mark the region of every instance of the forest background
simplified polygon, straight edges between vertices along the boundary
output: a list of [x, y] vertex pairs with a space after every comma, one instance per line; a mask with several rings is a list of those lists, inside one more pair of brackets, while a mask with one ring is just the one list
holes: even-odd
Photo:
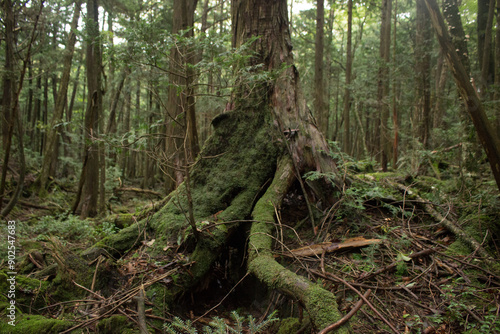
[[[0, 213], [5, 220], [19, 220], [19, 236], [56, 244], [51, 235], [62, 236], [82, 249], [121, 230], [143, 214], [143, 208], [156, 210], [169, 200], [169, 196], [187, 178], [188, 195], [190, 170], [198, 163], [197, 156], [214, 131], [214, 126], [239, 105], [243, 86], [250, 96], [259, 91], [261, 83], [274, 83], [289, 67], [267, 69], [261, 64], [251, 64], [254, 39], [239, 44], [230, 18], [239, 10], [226, 0], [158, 1], [3, 1], [2, 6], [2, 38], [0, 42], [0, 62], [2, 83]], [[320, 0], [308, 2], [288, 1], [288, 9], [293, 60], [300, 77], [301, 90], [317, 128], [329, 142], [332, 156], [348, 180], [347, 173], [375, 174], [376, 181], [392, 176], [407, 182], [426, 179], [426, 199], [440, 204], [445, 196], [452, 196], [455, 207], [464, 206], [464, 215], [476, 211], [491, 218], [498, 214], [500, 111], [500, 1], [488, 0], [469, 1], [443, 0], [438, 11], [442, 13], [451, 38], [444, 43], [434, 16], [423, 0], [376, 0], [368, 2]], [[387, 197], [387, 193], [354, 187], [341, 190], [351, 209], [365, 210], [364, 202]], [[292, 140], [302, 128], [300, 124], [283, 129], [284, 140]], [[191, 210], [186, 209], [185, 219], [198, 234]], [[312, 172], [303, 177], [312, 181], [325, 176]], [[327, 216], [326, 204], [312, 195]], [[306, 199], [310, 219], [315, 215]], [[457, 63], [466, 75], [461, 78]]]
[[[3, 203], [16, 177], [26, 174], [36, 179], [36, 188], [24, 187], [24, 198], [32, 192], [45, 196], [52, 179], [80, 183], [77, 199], [65, 204], [83, 217], [106, 213], [112, 189], [121, 183], [134, 183], [144, 189], [156, 189], [165, 195], [183, 180], [167, 167], [182, 146], [168, 131], [178, 131], [172, 124], [179, 124], [178, 137], [186, 132], [185, 120], [192, 114], [193, 150], [194, 156], [211, 132], [210, 120], [228, 108], [231, 89], [242, 75], [253, 81], [248, 68], [241, 68], [242, 52], [231, 48], [230, 4], [226, 2], [199, 2], [193, 10], [194, 29], [187, 31], [188, 25], [174, 27], [173, 3], [102, 3], [91, 17], [82, 3], [4, 3], [2, 145], [4, 160], [16, 162], [12, 183], [6, 184], [9, 167], [4, 164], [0, 189]], [[306, 99], [319, 127], [327, 139], [337, 143], [337, 148], [358, 160], [365, 160], [387, 171], [388, 166], [416, 173], [433, 154], [445, 154], [448, 162], [460, 166], [460, 172], [476, 172], [484, 157], [471, 122], [458, 94], [443, 53], [433, 33], [428, 11], [417, 2], [400, 2], [390, 5], [374, 2], [361, 3], [318, 1], [318, 11], [313, 3], [304, 11], [293, 2], [289, 3], [292, 40], [296, 65], [300, 73]], [[492, 126], [499, 132], [498, 83], [498, 36], [496, 3], [487, 1], [453, 1], [442, 5], [456, 48], [477, 92], [481, 97]], [[90, 125], [88, 110], [90, 75], [100, 87], [98, 115]], [[192, 90], [192, 111], [176, 110], [171, 97], [173, 86], [179, 91]], [[92, 59], [85, 49], [88, 38], [94, 38], [99, 47]], [[180, 57], [171, 50], [189, 46], [194, 48]], [[21, 150], [17, 139], [19, 130], [27, 139]], [[97, 145], [96, 153], [85, 154], [89, 145]], [[88, 198], [91, 192], [92, 203], [81, 205], [80, 198]], [[85, 177], [81, 170], [87, 170], [93, 177]], [[95, 32], [88, 20], [95, 20]], [[390, 27], [381, 35], [384, 24]], [[12, 198], [18, 197], [22, 192], [14, 192]]]

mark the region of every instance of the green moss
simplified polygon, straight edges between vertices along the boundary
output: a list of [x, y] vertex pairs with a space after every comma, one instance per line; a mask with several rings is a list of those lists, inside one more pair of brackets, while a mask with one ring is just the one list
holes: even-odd
[[395, 172], [379, 172], [375, 173], [367, 173], [364, 175], [371, 176], [378, 182], [384, 179], [389, 178], [394, 178], [401, 177], [401, 175]]
[[[18, 274], [15, 278], [16, 283], [15, 292], [16, 297], [17, 305], [23, 305], [27, 307], [31, 307], [38, 308], [45, 306], [45, 302], [44, 297], [49, 287], [49, 283], [48, 282], [26, 277]], [[6, 280], [11, 276], [4, 272], [0, 272], [0, 291], [6, 293], [9, 291], [9, 287], [10, 283]]]
[[[29, 315], [18, 313], [16, 315], [15, 326], [9, 325], [9, 319], [3, 316], [0, 323], [0, 333], [19, 334], [36, 334], [45, 333], [49, 334], [54, 333], [54, 334], [59, 333], [72, 327], [74, 323], [67, 321], [55, 319], [49, 319], [39, 315]], [[77, 331], [73, 331], [73, 333], [77, 333]]]
[[106, 318], [100, 321], [97, 326], [97, 332], [104, 334], [122, 334], [135, 333], [139, 333], [139, 331], [133, 329], [126, 316], [119, 315], [115, 315], [108, 318]]
[[[306, 303], [306, 307], [309, 314], [314, 321], [315, 326], [319, 329], [321, 329], [342, 318], [342, 316], [338, 310], [338, 307], [334, 295], [317, 284], [311, 286], [307, 294]], [[347, 333], [349, 332], [346, 326], [343, 326], [338, 329], [337, 333]]]
[[300, 329], [301, 325], [299, 319], [295, 318], [285, 318], [280, 321], [279, 329], [277, 333], [278, 334], [284, 334], [295, 333]]
[[90, 260], [97, 258], [100, 254], [105, 253], [117, 257], [124, 253], [133, 247], [134, 243], [137, 242], [139, 234], [145, 227], [146, 220], [137, 223], [129, 226], [123, 229], [118, 233], [113, 234], [106, 237], [97, 243], [92, 247], [84, 251], [81, 255]]
[[123, 214], [118, 214], [111, 216], [107, 217], [106, 220], [111, 222], [115, 224], [118, 228], [122, 229], [127, 227], [131, 225], [135, 222], [134, 215], [129, 213], [121, 213]]

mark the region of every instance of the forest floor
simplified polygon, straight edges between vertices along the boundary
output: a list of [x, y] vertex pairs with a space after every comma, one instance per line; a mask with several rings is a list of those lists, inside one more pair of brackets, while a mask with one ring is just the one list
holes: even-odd
[[[330, 207], [315, 202], [317, 215], [312, 226], [304, 198], [299, 187], [288, 195], [282, 207], [276, 209], [275, 255], [279, 262], [336, 294], [341, 312], [346, 315], [365, 293], [367, 300], [349, 322], [354, 333], [393, 333], [392, 326], [400, 333], [500, 333], [500, 279], [498, 270], [500, 209], [498, 191], [492, 181], [486, 181], [477, 174], [457, 176], [456, 171], [429, 169], [432, 176], [411, 176], [394, 173], [375, 173], [355, 163], [349, 169], [350, 187], [343, 192], [340, 201]], [[231, 242], [205, 281], [179, 302], [179, 309], [159, 316], [151, 313], [146, 299], [146, 319], [177, 324], [177, 332], [182, 333], [181, 327], [198, 328], [199, 332], [216, 317], [222, 317], [224, 326], [238, 326], [234, 317], [252, 315], [258, 323], [269, 323], [264, 333], [275, 333], [281, 320], [281, 333], [311, 333], [306, 314], [299, 304], [276, 291], [269, 291], [245, 273], [245, 251], [247, 235], [240, 235]], [[112, 198], [108, 205], [111, 215], [105, 218], [83, 220], [68, 214], [73, 187], [55, 184], [49, 198], [42, 200], [34, 196], [24, 198], [12, 216], [17, 221], [18, 255], [18, 272], [28, 277], [37, 277], [41, 282], [55, 280], [54, 273], [47, 269], [56, 262], [55, 245], [79, 253], [107, 235], [115, 233], [121, 228], [118, 217], [138, 215], [145, 207], [152, 206], [159, 198], [152, 193], [124, 192]], [[30, 305], [21, 305], [24, 313], [43, 315], [48, 318], [69, 319], [89, 332], [105, 332], [92, 319], [120, 315], [136, 329], [137, 315], [135, 297], [139, 290], [138, 281], [145, 286], [153, 282], [175, 280], [175, 270], [182, 270], [182, 240], [163, 259], [153, 258], [147, 253], [154, 240], [145, 235], [141, 246], [130, 251], [117, 261], [121, 289], [106, 293], [75, 285], [75, 289], [89, 289], [86, 300], [61, 302], [36, 291], [21, 291], [31, 299]], [[483, 258], [442, 225], [443, 218], [462, 229], [492, 254], [491, 260]], [[91, 304], [106, 304], [110, 312], [96, 316], [92, 310]], [[265, 321], [275, 309], [280, 321]], [[442, 214], [441, 218], [432, 216], [425, 204]], [[6, 249], [1, 249], [1, 260], [7, 258]], [[242, 332], [248, 333], [248, 325], [245, 321]], [[289, 330], [284, 330], [283, 322], [289, 322]], [[3, 260], [0, 269], [5, 270], [7, 265]]]

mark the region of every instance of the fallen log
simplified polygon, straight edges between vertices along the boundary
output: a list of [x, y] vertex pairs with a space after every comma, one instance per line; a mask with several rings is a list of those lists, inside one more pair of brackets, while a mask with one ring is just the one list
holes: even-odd
[[116, 193], [121, 192], [132, 192], [144, 194], [148, 194], [156, 196], [160, 198], [164, 196], [160, 193], [152, 190], [146, 189], [137, 188], [131, 187], [120, 187], [118, 188], [114, 188], [113, 192], [116, 194]]
[[493, 258], [484, 248], [480, 243], [462, 229], [455, 223], [449, 220], [434, 209], [433, 205], [423, 199], [407, 187], [401, 184], [388, 181], [386, 181], [394, 187], [405, 193], [406, 196], [413, 200], [418, 204], [422, 206], [425, 211], [445, 228], [456, 236], [465, 243], [469, 247], [486, 261], [489, 263], [493, 263]]

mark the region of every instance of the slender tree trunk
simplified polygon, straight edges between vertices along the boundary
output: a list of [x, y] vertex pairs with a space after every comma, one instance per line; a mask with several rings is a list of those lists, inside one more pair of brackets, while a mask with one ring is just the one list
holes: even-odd
[[427, 9], [426, 9], [424, 0], [417, 0], [417, 26], [415, 54], [416, 58], [416, 70], [417, 84], [418, 104], [417, 115], [419, 131], [418, 130], [420, 141], [426, 150], [430, 147], [431, 113], [430, 90], [430, 44], [431, 40], [430, 21]]
[[433, 113], [433, 128], [442, 128], [444, 125], [443, 119], [444, 113], [444, 108], [443, 104], [444, 98], [444, 92], [448, 76], [448, 69], [445, 57], [441, 51], [438, 57], [437, 69], [436, 70], [435, 97]]
[[67, 99], [67, 95], [70, 79], [71, 69], [76, 40], [76, 32], [80, 16], [81, 2], [80, 0], [75, 3], [74, 12], [67, 44], [64, 56], [62, 77], [59, 89], [58, 97], [56, 100], [52, 119], [47, 130], [47, 142], [45, 148], [41, 171], [39, 177], [39, 185], [40, 193], [44, 194], [46, 190], [49, 178], [53, 175], [50, 167], [56, 159], [58, 146], [57, 143], [59, 139], [58, 136], [60, 126], [58, 124], [62, 122], [64, 109]]
[[[171, 86], [168, 92], [168, 102], [166, 119], [167, 129], [166, 145], [165, 149], [167, 161], [167, 181], [165, 185], [166, 191], [168, 193], [175, 189], [184, 179], [184, 165], [188, 164], [193, 161], [199, 151], [198, 138], [196, 124], [194, 100], [194, 93], [192, 85], [194, 78], [194, 73], [190, 67], [194, 61], [195, 54], [185, 46], [177, 46], [172, 49], [170, 63], [171, 69], [170, 82]], [[197, 0], [174, 0], [174, 12], [173, 33], [176, 34], [193, 26], [194, 20], [194, 12], [197, 4]], [[185, 33], [186, 37], [193, 37], [193, 29]], [[184, 145], [187, 145], [188, 150], [184, 151]], [[188, 156], [184, 156], [184, 152], [187, 152]]]
[[398, 157], [399, 137], [398, 103], [397, 96], [398, 88], [397, 81], [398, 76], [396, 72], [397, 65], [396, 61], [397, 43], [397, 26], [398, 8], [398, 4], [397, 0], [395, 0], [394, 7], [393, 39], [393, 43], [392, 62], [393, 66], [392, 81], [392, 107], [393, 129], [394, 135], [393, 139], [392, 154], [392, 163], [393, 169], [397, 168]]
[[345, 84], [344, 102], [343, 117], [344, 126], [343, 137], [343, 148], [344, 152], [349, 154], [351, 153], [350, 132], [350, 118], [351, 96], [351, 82], [353, 57], [352, 52], [352, 14], [353, 4], [352, 0], [348, 0], [348, 17], [347, 36], [346, 59]]
[[[78, 65], [76, 75], [74, 79], [73, 88], [69, 105], [67, 109], [66, 116], [66, 120], [69, 124], [72, 120], [73, 112], [75, 100], [76, 98], [76, 94], [78, 90], [78, 86], [79, 80], [80, 75], [81, 65]], [[71, 127], [68, 126], [66, 132], [70, 132], [71, 128]]]
[[34, 99], [33, 74], [33, 60], [31, 59], [29, 60], [28, 69], [28, 102], [27, 113], [26, 111], [27, 116], [26, 121], [27, 127], [26, 131], [29, 138], [33, 138], [33, 129], [31, 128], [31, 124], [33, 116], [33, 103]]
[[[490, 0], [478, 0], [477, 5], [477, 28], [478, 48], [479, 68], [481, 72], [481, 81], [484, 75], [486, 82], [480, 82], [480, 87], [485, 88], [491, 83], [493, 78], [490, 74], [494, 72], [494, 64], [492, 55], [491, 40], [491, 28], [492, 26], [494, 9], [489, 7], [494, 5], [494, 1]], [[484, 53], [488, 51], [488, 55]]]
[[34, 109], [34, 114], [32, 120], [31, 127], [34, 133], [34, 139], [32, 145], [32, 150], [37, 153], [41, 140], [42, 133], [36, 123], [40, 120], [41, 113], [41, 109], [42, 99], [41, 101], [42, 75], [43, 71], [41, 62], [39, 62], [39, 66], [38, 75], [36, 82], [35, 94]]
[[495, 90], [494, 101], [496, 101], [496, 108], [495, 106], [496, 114], [496, 121], [497, 135], [500, 139], [500, 0], [497, 0], [496, 5], [496, 26], [495, 49], [495, 84], [496, 88]]
[[9, 0], [5, 0], [3, 3], [5, 34], [5, 60], [3, 78], [2, 113], [2, 145], [4, 156], [2, 163], [2, 171], [0, 183], [0, 211], [2, 209], [8, 167], [10, 156], [11, 145], [15, 119], [13, 116], [13, 111], [15, 84], [15, 68], [14, 49], [15, 38], [14, 34], [15, 30], [15, 18], [13, 10], [13, 3]]
[[434, 29], [439, 42], [442, 49], [447, 58], [448, 62], [461, 96], [471, 117], [480, 141], [487, 155], [492, 171], [493, 175], [500, 191], [500, 143], [483, 108], [482, 104], [475, 90], [471, 84], [470, 79], [456, 52], [455, 46], [451, 43], [447, 28], [435, 0], [425, 0], [429, 11]]
[[325, 60], [326, 62], [326, 76], [325, 80], [326, 94], [325, 107], [329, 116], [328, 116], [326, 133], [323, 133], [327, 139], [332, 137], [333, 128], [332, 124], [334, 120], [335, 116], [330, 113], [330, 101], [332, 93], [332, 84], [333, 68], [332, 64], [333, 42], [333, 27], [335, 15], [335, 1], [330, 1], [330, 10], [327, 21], [326, 50], [326, 56]]
[[15, 29], [15, 18], [13, 10], [13, 5], [11, 0], [5, 0], [3, 3], [4, 18], [5, 34], [5, 58], [3, 78], [2, 112], [2, 145], [4, 152], [7, 148], [9, 129], [12, 121], [11, 119], [12, 105], [14, 90], [13, 86], [14, 78], [14, 64], [15, 60], [14, 57], [15, 35], [14, 37]]
[[87, 109], [85, 115], [85, 144], [84, 152], [86, 163], [83, 168], [85, 168], [83, 185], [81, 202], [81, 211], [80, 215], [82, 218], [96, 216], [98, 209], [99, 179], [99, 150], [96, 138], [98, 134], [99, 122], [99, 118], [102, 112], [102, 86], [101, 82], [102, 64], [98, 20], [98, 0], [88, 0], [87, 5], [87, 36], [88, 40], [87, 45], [86, 61], [87, 67], [87, 82], [88, 92]]
[[315, 62], [314, 83], [315, 87], [314, 94], [314, 109], [316, 117], [318, 121], [318, 127], [325, 135], [326, 133], [328, 118], [327, 110], [325, 110], [324, 95], [324, 64], [323, 60], [324, 50], [324, 0], [317, 0], [316, 17], [315, 51]]
[[[17, 202], [23, 188], [25, 173], [25, 166], [22, 124], [22, 118], [19, 114], [19, 101], [29, 60], [31, 59], [31, 50], [34, 43], [38, 24], [41, 13], [43, 9], [43, 2], [42, 2], [38, 13], [36, 16], [35, 21], [27, 49], [26, 56], [23, 62], [23, 66], [20, 73], [19, 83], [17, 87], [13, 75], [11, 78], [11, 110], [8, 114], [11, 116], [8, 129], [6, 147], [5, 147], [0, 186], [0, 209], [2, 208], [5, 189], [6, 176], [9, 162], [11, 146], [15, 122], [18, 129], [18, 144], [20, 169], [18, 183], [16, 189], [7, 206], [4, 210], [1, 210], [1, 216], [4, 217], [9, 213]], [[14, 33], [14, 29], [6, 34]], [[14, 38], [8, 40], [14, 43]], [[14, 62], [10, 65], [14, 68]]]
[[388, 99], [389, 91], [389, 67], [388, 67], [390, 59], [391, 24], [392, 0], [383, 0], [382, 6], [381, 19], [380, 46], [380, 60], [381, 62], [378, 75], [378, 92], [377, 97], [380, 121], [379, 122], [380, 126], [378, 130], [379, 134], [379, 138], [377, 138], [379, 142], [379, 159], [383, 171], [387, 171], [387, 167], [390, 154], [390, 150], [391, 144], [388, 124], [389, 120], [389, 103]]

